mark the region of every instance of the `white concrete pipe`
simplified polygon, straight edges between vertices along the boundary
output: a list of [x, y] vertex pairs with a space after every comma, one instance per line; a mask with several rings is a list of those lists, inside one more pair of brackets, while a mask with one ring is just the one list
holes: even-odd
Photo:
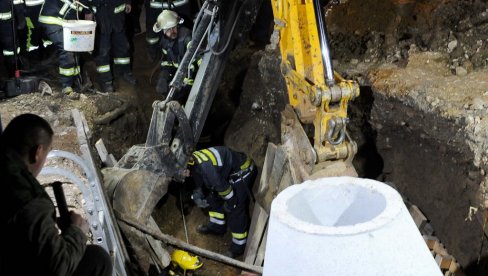
[[397, 276], [402, 275], [429, 276], [442, 275], [441, 272], [409, 213], [399, 193], [387, 185], [377, 181], [350, 177], [332, 177], [309, 181], [289, 187], [280, 193], [272, 202], [267, 239], [264, 266], [264, 275], [325, 275], [329, 276], [342, 275], [380, 275]]

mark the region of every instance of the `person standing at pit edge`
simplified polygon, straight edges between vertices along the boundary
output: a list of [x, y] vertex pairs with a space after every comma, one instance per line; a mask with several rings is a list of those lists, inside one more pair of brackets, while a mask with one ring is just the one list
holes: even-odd
[[110, 256], [102, 247], [95, 245], [86, 245], [89, 228], [88, 222], [75, 212], [70, 212], [70, 224], [61, 228], [61, 234], [58, 232], [55, 207], [49, 196], [36, 179], [42, 168], [52, 145], [53, 131], [48, 123], [39, 116], [31, 114], [23, 114], [13, 119], [7, 126], [0, 137], [0, 186], [2, 190], [0, 194], [0, 226], [6, 238], [2, 242], [0, 249], [0, 275], [108, 275], [112, 275], [112, 264]]
[[130, 66], [130, 45], [125, 30], [125, 13], [130, 13], [132, 8], [131, 5], [131, 0], [92, 0], [90, 4], [95, 13], [97, 23], [96, 44], [96, 52], [95, 56], [96, 68], [99, 75], [100, 85], [103, 92], [114, 92], [113, 79], [113, 75], [111, 71], [111, 56], [113, 56], [114, 72], [120, 74], [123, 80], [132, 85], [136, 85], [137, 81], [132, 74]]
[[62, 93], [72, 99], [79, 99], [79, 94], [72, 89], [76, 79], [80, 74], [80, 69], [78, 57], [76, 53], [64, 50], [63, 25], [63, 20], [76, 20], [78, 17], [83, 18], [86, 13], [88, 17], [91, 12], [84, 8], [88, 5], [88, 0], [71, 1], [69, 0], [46, 0], [42, 6], [39, 17], [39, 22], [42, 23], [46, 35], [53, 44], [57, 52], [59, 64], [59, 74], [62, 87]]

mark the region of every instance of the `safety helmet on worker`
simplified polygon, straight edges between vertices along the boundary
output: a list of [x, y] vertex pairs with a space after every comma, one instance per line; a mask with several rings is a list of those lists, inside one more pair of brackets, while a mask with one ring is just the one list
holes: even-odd
[[169, 10], [163, 10], [158, 16], [157, 20], [153, 27], [153, 31], [157, 33], [161, 31], [162, 30], [166, 30], [174, 27], [178, 25], [179, 24], [183, 23], [183, 19], [179, 17], [177, 13], [173, 11]]
[[174, 263], [184, 270], [195, 270], [201, 267], [203, 264], [200, 260], [198, 256], [192, 255], [187, 252], [182, 250], [177, 249], [176, 248], [171, 255], [171, 259], [173, 263]]

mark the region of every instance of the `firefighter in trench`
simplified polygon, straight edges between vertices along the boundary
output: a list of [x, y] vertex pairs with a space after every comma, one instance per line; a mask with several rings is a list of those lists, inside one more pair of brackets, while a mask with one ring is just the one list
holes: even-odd
[[228, 226], [232, 235], [232, 242], [230, 248], [225, 254], [233, 259], [243, 254], [246, 245], [249, 225], [249, 219], [248, 208], [252, 185], [256, 175], [256, 168], [252, 159], [242, 153], [235, 151], [223, 146], [218, 146], [193, 152], [189, 162], [189, 170], [195, 185], [192, 197], [193, 200], [198, 207], [208, 209], [209, 219], [208, 225], [198, 225], [197, 230], [200, 234], [225, 235]]

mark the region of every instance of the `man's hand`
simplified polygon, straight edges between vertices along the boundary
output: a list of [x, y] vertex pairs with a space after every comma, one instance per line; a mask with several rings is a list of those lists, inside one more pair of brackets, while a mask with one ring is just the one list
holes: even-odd
[[125, 13], [127, 13], [127, 14], [131, 12], [131, 4], [126, 4], [125, 9]]
[[94, 16], [93, 13], [89, 13], [85, 14], [85, 20], [93, 21]]
[[71, 224], [76, 226], [80, 228], [84, 234], [88, 234], [89, 232], [90, 231], [88, 222], [80, 215], [72, 211], [70, 211], [70, 216]]

